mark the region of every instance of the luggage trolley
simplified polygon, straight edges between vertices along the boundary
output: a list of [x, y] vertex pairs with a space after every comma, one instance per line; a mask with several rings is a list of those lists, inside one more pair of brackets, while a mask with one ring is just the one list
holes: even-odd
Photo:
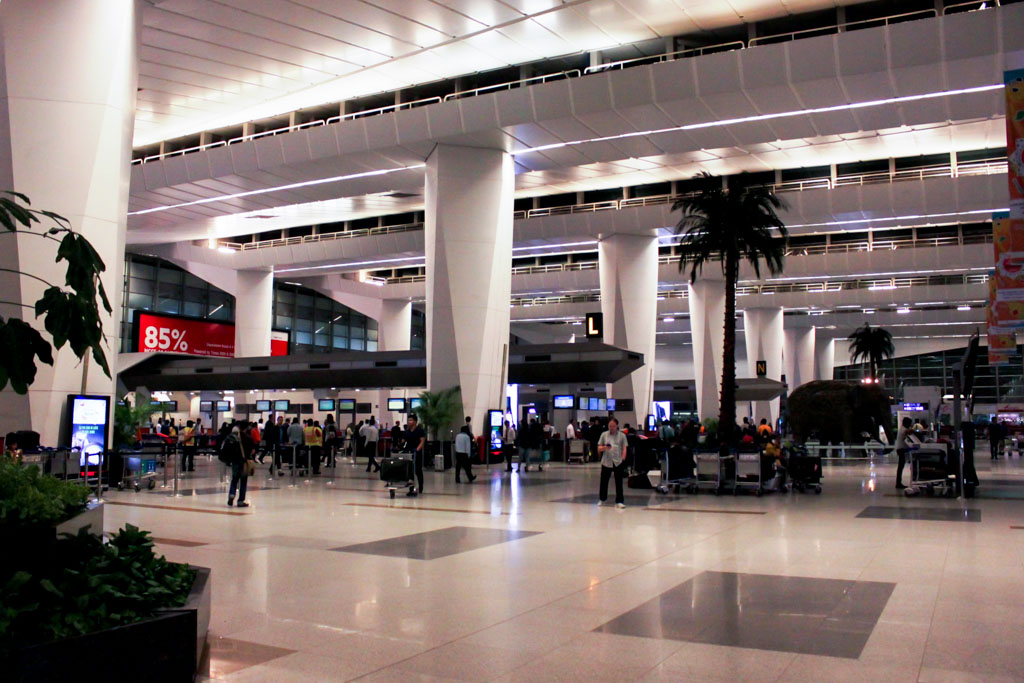
[[722, 492], [727, 484], [735, 485], [735, 455], [729, 455], [722, 456], [714, 452], [696, 453], [697, 478], [696, 483], [697, 489], [709, 489], [716, 495]]
[[406, 488], [410, 493], [416, 489], [415, 469], [413, 460], [414, 454], [408, 453], [394, 453], [392, 457], [381, 460], [380, 477], [385, 484], [385, 488], [389, 491], [390, 498], [395, 498], [396, 490]]
[[759, 497], [763, 495], [763, 488], [761, 472], [762, 467], [760, 451], [747, 451], [738, 452], [736, 456], [736, 469], [733, 490], [733, 495], [737, 494], [740, 488], [754, 488], [755, 495]]
[[126, 452], [122, 454], [122, 476], [117, 485], [118, 490], [123, 490], [127, 484], [132, 486], [137, 493], [145, 482], [146, 487], [151, 490], [156, 487], [156, 471], [158, 459], [164, 455], [164, 448], [160, 445], [148, 445], [142, 447], [139, 451], [132, 453]]
[[695, 473], [695, 465], [692, 453], [685, 449], [678, 449], [674, 453], [673, 449], [668, 449], [662, 455], [662, 480], [656, 488], [657, 492], [664, 495], [673, 490], [678, 493], [684, 488], [691, 493], [695, 493], [698, 488], [698, 482]]
[[802, 492], [813, 488], [816, 494], [820, 494], [822, 489], [820, 482], [822, 478], [822, 459], [820, 455], [810, 454], [804, 449], [793, 449], [786, 461], [786, 469], [791, 485], [791, 490]]
[[934, 495], [937, 488], [944, 495], [950, 496], [955, 495], [955, 486], [956, 474], [949, 474], [948, 461], [948, 450], [945, 444], [935, 443], [925, 443], [916, 448], [909, 451], [911, 478], [910, 484], [904, 491], [905, 496], [915, 496], [923, 491], [928, 496]]

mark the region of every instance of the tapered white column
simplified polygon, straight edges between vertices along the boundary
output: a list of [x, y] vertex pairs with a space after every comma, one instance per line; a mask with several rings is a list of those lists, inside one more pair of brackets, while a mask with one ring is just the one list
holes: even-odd
[[657, 310], [658, 244], [656, 236], [614, 234], [599, 241], [599, 271], [605, 343], [644, 355], [644, 366], [608, 386], [609, 395], [617, 400], [628, 399], [634, 402], [633, 414], [618, 410], [620, 420], [639, 425], [651, 410]]
[[816, 330], [813, 326], [805, 328], [791, 328], [785, 330], [784, 348], [783, 350], [785, 375], [789, 393], [801, 385], [815, 379], [816, 355]]
[[[116, 371], [128, 192], [137, 74], [137, 17], [135, 0], [6, 0], [0, 3], [0, 190], [16, 190], [30, 197], [33, 207], [60, 213], [92, 243], [107, 267], [101, 279], [115, 313], [100, 313], [107, 342], [106, 355], [113, 375]], [[28, 395], [20, 398], [9, 387], [0, 392], [0, 429], [30, 428], [40, 433], [43, 444], [58, 445], [65, 395], [81, 391], [82, 368], [67, 347], [55, 356], [55, 367], [41, 366]], [[26, 271], [61, 286], [65, 264], [55, 264], [56, 243], [26, 235], [0, 234], [0, 268]], [[6, 273], [0, 280], [0, 298], [16, 305], [0, 305], [0, 316], [17, 316], [42, 330], [42, 319], [36, 319], [30, 308], [41, 295], [45, 284]], [[113, 396], [116, 385], [93, 362], [88, 369], [87, 393]]]
[[[744, 310], [744, 333], [750, 377], [756, 377], [756, 362], [761, 359], [766, 362], [766, 378], [781, 381], [783, 353], [783, 310], [779, 308], [754, 308]], [[756, 424], [766, 418], [773, 427], [779, 414], [780, 406], [779, 398], [768, 401], [752, 401], [752, 417]]]
[[426, 344], [428, 389], [435, 391], [459, 384], [464, 408], [478, 429], [485, 423], [486, 409], [502, 407], [504, 402], [510, 318], [512, 233], [514, 170], [512, 157], [503, 151], [441, 144], [436, 146], [427, 161], [425, 192], [426, 214], [425, 226], [427, 335]]
[[236, 273], [235, 302], [235, 357], [259, 357], [271, 355], [271, 339], [273, 296], [273, 271], [241, 270]]
[[412, 303], [408, 300], [396, 299], [386, 299], [381, 301], [380, 312], [378, 319], [378, 332], [379, 336], [378, 351], [401, 351], [410, 349], [411, 337]]
[[815, 345], [816, 353], [816, 362], [815, 379], [822, 380], [833, 380], [835, 360], [835, 339], [818, 338]]
[[718, 418], [720, 406], [720, 391], [724, 338], [725, 280], [702, 279], [688, 286], [688, 298], [691, 326], [698, 415], [701, 420], [711, 417]]

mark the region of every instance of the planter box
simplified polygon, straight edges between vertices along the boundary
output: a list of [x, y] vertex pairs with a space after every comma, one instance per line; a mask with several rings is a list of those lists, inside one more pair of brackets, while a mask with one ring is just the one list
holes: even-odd
[[0, 662], [5, 680], [32, 682], [55, 681], [80, 683], [84, 681], [194, 681], [205, 649], [210, 616], [211, 594], [210, 569], [197, 567], [197, 576], [187, 602], [183, 607], [161, 610], [153, 617], [136, 623], [63, 640], [24, 647], [13, 652], [9, 658]]
[[90, 526], [93, 533], [103, 534], [103, 504], [90, 501], [86, 509], [70, 519], [56, 526], [41, 525], [27, 526], [16, 525], [0, 526], [0, 547], [15, 549], [3, 556], [7, 559], [0, 564], [0, 578], [9, 576], [18, 569], [24, 569], [33, 573], [52, 562], [53, 546], [61, 533], [77, 534], [80, 528]]

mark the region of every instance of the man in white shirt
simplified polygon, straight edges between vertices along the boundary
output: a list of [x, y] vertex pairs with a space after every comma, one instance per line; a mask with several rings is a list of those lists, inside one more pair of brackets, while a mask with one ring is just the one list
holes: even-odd
[[380, 467], [376, 460], [375, 456], [377, 451], [379, 436], [379, 432], [372, 415], [368, 420], [359, 430], [359, 436], [362, 440], [365, 451], [368, 457], [366, 472], [370, 472], [372, 467], [374, 472], [379, 471]]
[[515, 429], [507, 419], [504, 423], [502, 434], [503, 454], [506, 461], [506, 472], [512, 472], [512, 457], [517, 434]]
[[896, 489], [902, 489], [906, 488], [902, 481], [903, 472], [907, 456], [910, 450], [920, 443], [914, 434], [913, 429], [912, 422], [909, 417], [904, 417], [899, 430], [897, 434], [895, 446], [898, 459]]
[[606, 505], [609, 480], [614, 473], [616, 492], [616, 508], [621, 509], [625, 508], [623, 491], [624, 461], [626, 453], [627, 443], [626, 435], [619, 431], [617, 418], [612, 417], [608, 423], [608, 430], [601, 434], [597, 449], [601, 456], [601, 473], [598, 506]]
[[477, 478], [472, 473], [470, 457], [472, 442], [470, 426], [467, 422], [456, 437], [454, 446], [456, 459], [455, 470], [455, 479], [456, 483], [461, 483], [460, 472], [464, 470], [470, 484]]
[[573, 423], [571, 419], [566, 428], [565, 435], [566, 440], [572, 440], [576, 438], [576, 431]]

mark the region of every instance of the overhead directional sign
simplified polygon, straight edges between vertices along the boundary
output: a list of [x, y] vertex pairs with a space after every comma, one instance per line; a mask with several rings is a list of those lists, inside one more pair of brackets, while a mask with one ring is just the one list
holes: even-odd
[[603, 313], [586, 313], [586, 339], [603, 339]]

